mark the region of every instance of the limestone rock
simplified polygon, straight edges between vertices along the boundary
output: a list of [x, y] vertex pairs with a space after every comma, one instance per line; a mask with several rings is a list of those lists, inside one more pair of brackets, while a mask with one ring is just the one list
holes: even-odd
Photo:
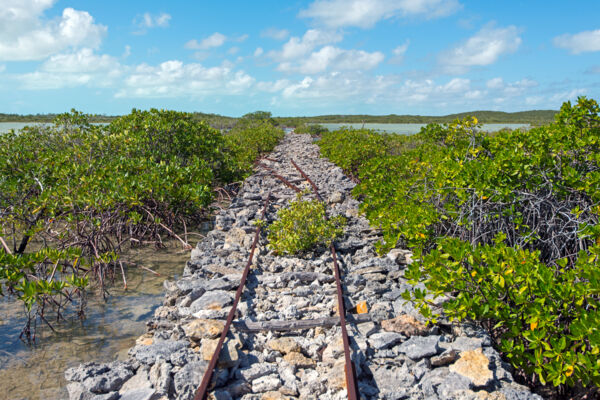
[[433, 356], [439, 353], [441, 349], [439, 346], [440, 336], [413, 336], [399, 346], [399, 351], [405, 354], [414, 361], [425, 357]]
[[459, 354], [456, 350], [452, 349], [450, 349], [443, 352], [443, 353], [438, 356], [432, 357], [430, 361], [432, 366], [436, 367], [443, 366], [450, 364], [455, 361], [459, 358]]
[[383, 329], [387, 331], [401, 333], [407, 336], [419, 336], [427, 334], [428, 329], [423, 323], [419, 321], [415, 318], [410, 315], [404, 314], [392, 319], [381, 321], [381, 325]]
[[295, 351], [292, 351], [284, 355], [283, 359], [290, 364], [297, 367], [302, 368], [306, 368], [314, 366], [315, 363], [314, 360], [308, 358], [299, 352]]
[[475, 386], [486, 386], [493, 378], [493, 374], [489, 367], [490, 360], [482, 353], [481, 349], [476, 350], [469, 350], [461, 353], [460, 359], [450, 366], [449, 370], [466, 377], [472, 381]]
[[[227, 340], [220, 351], [219, 358], [217, 365], [221, 368], [229, 368], [238, 365], [239, 361], [238, 345], [235, 341]], [[219, 339], [206, 339], [202, 341], [201, 352], [203, 360], [210, 361], [215, 351]]]
[[194, 340], [200, 340], [204, 338], [214, 339], [220, 336], [224, 328], [224, 322], [220, 320], [202, 319], [197, 319], [184, 326], [184, 330], [187, 336]]
[[389, 348], [393, 346], [402, 341], [402, 335], [394, 332], [381, 332], [372, 335], [369, 337], [368, 342], [371, 347], [377, 350], [381, 350]]
[[255, 393], [259, 393], [273, 391], [277, 390], [281, 385], [281, 381], [277, 375], [268, 375], [257, 379], [252, 382], [252, 391]]
[[268, 342], [267, 345], [271, 350], [277, 351], [283, 354], [287, 354], [291, 352], [300, 352], [301, 348], [297, 341], [290, 337], [284, 337], [282, 338], [274, 339]]
[[190, 306], [190, 312], [193, 313], [203, 310], [220, 310], [224, 307], [231, 305], [233, 302], [233, 295], [227, 291], [219, 290], [214, 291], [206, 292], [192, 303]]

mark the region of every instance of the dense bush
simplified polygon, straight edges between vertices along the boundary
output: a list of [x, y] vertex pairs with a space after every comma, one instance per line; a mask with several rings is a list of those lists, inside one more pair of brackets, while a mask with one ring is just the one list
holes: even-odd
[[296, 200], [292, 201], [289, 206], [278, 211], [276, 220], [269, 226], [268, 235], [269, 247], [279, 254], [295, 254], [312, 249], [320, 245], [329, 245], [334, 239], [342, 234], [345, 223], [344, 217], [339, 215], [326, 220], [325, 204], [317, 200], [302, 200], [302, 194], [298, 194]]
[[234, 180], [244, 178], [252, 169], [253, 164], [259, 156], [261, 154], [271, 151], [279, 141], [283, 138], [284, 134], [283, 130], [277, 127], [271, 122], [270, 113], [260, 112], [255, 112], [244, 116], [238, 120], [237, 124], [225, 137], [228, 147], [228, 164], [227, 168], [223, 170], [223, 174], [227, 174], [227, 180]]
[[309, 134], [313, 137], [319, 137], [325, 133], [328, 132], [328, 129], [318, 124], [302, 124], [294, 128], [294, 133], [301, 134]]
[[600, 284], [598, 262], [600, 231], [598, 224], [600, 192], [600, 138], [599, 109], [596, 101], [580, 98], [576, 104], [565, 103], [553, 124], [525, 131], [507, 131], [488, 136], [480, 132], [475, 117], [443, 125], [429, 125], [403, 145], [399, 155], [379, 154], [374, 141], [369, 135], [353, 136], [355, 150], [343, 144], [346, 132], [333, 133], [341, 147], [328, 146], [322, 149], [332, 160], [359, 177], [361, 182], [354, 192], [364, 200], [361, 207], [372, 224], [382, 229], [384, 240], [379, 246], [382, 252], [399, 245], [409, 246], [414, 252], [416, 261], [405, 274], [413, 283], [424, 282], [426, 289], [404, 294], [416, 301], [424, 314], [435, 319], [430, 296], [454, 295], [443, 307], [446, 315], [460, 320], [467, 318], [481, 321], [495, 340], [496, 345], [529, 380], [534, 373], [542, 382], [550, 382], [566, 391], [564, 384], [600, 385], [600, 339], [598, 307]]
[[[14, 293], [25, 302], [29, 309], [37, 303], [37, 312], [43, 319], [43, 310], [47, 304], [62, 306], [85, 287], [89, 278], [95, 277], [102, 288], [107, 275], [119, 261], [117, 254], [125, 246], [145, 241], [162, 243], [161, 235], [173, 235], [181, 228], [197, 222], [206, 215], [216, 187], [241, 178], [251, 171], [253, 160], [260, 154], [273, 148], [283, 134], [267, 122], [255, 119], [226, 137], [203, 122], [196, 121], [192, 114], [152, 109], [148, 111], [133, 110], [131, 114], [115, 119], [107, 126], [91, 125], [86, 115], [76, 112], [58, 116], [53, 125], [32, 127], [0, 136], [0, 279], [10, 293]], [[36, 241], [37, 252], [28, 251], [30, 241]]]

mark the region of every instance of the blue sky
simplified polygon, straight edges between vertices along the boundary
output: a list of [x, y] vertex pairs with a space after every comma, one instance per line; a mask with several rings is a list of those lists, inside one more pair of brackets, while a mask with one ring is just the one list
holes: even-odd
[[418, 114], [437, 115], [481, 109], [512, 111], [535, 109], [557, 109], [563, 101], [576, 99], [580, 94], [600, 100], [600, 0], [561, 1], [393, 0], [238, 1], [133, 1], [0, 0], [0, 113], [34, 113], [63, 112], [73, 108], [89, 113], [124, 114], [135, 108], [144, 109], [152, 107], [207, 112], [236, 116], [256, 110], [268, 110], [277, 115], [355, 114]]

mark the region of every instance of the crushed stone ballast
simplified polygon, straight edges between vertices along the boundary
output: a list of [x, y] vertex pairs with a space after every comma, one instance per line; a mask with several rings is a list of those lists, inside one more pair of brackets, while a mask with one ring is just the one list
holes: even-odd
[[[466, 399], [523, 400], [542, 399], [514, 381], [510, 366], [503, 362], [485, 332], [469, 324], [451, 324], [443, 320], [435, 326], [428, 326], [415, 308], [401, 298], [401, 292], [413, 289], [403, 277], [403, 271], [410, 259], [410, 252], [397, 248], [384, 257], [377, 256], [373, 246], [381, 237], [358, 212], [358, 202], [350, 196], [354, 184], [339, 168], [319, 156], [319, 150], [309, 135], [287, 135], [243, 186], [230, 205], [216, 216], [214, 228], [194, 249], [181, 278], [175, 282], [165, 281], [165, 300], [148, 323], [148, 332], [138, 339], [127, 360], [103, 364], [87, 363], [65, 371], [70, 400], [126, 400], [193, 399], [217, 346], [247, 262], [263, 203], [269, 193], [270, 202], [263, 219], [273, 222], [277, 211], [296, 197], [295, 187], [310, 189], [309, 184], [291, 163], [292, 158], [313, 182], [328, 205], [328, 214], [343, 214], [347, 219], [344, 235], [335, 244], [343, 287], [345, 309], [351, 311], [366, 301], [368, 314], [347, 314], [347, 331], [360, 399]], [[332, 255], [327, 247], [300, 258], [274, 255], [266, 246], [266, 234], [261, 232], [244, 290], [212, 376], [208, 399], [347, 399], [344, 349]]]

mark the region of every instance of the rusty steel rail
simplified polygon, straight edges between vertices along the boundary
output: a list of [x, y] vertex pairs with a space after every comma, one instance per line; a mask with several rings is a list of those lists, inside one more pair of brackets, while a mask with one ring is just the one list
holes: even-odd
[[293, 190], [298, 193], [300, 193], [301, 191], [302, 190], [282, 176], [278, 174], [277, 174], [275, 170], [261, 163], [257, 163], [258, 166], [263, 168], [270, 172], [273, 176], [282, 181], [285, 185]]
[[[330, 248], [333, 260], [334, 272], [337, 290], [338, 308], [342, 333], [345, 361], [345, 372], [347, 392], [349, 400], [357, 400], [360, 398], [358, 388], [354, 363], [352, 361], [350, 351], [349, 340], [346, 325], [345, 311], [340, 274], [335, 248], [332, 241]], [[298, 171], [309, 183], [312, 187], [317, 198], [322, 202], [324, 202], [318, 191], [317, 187], [304, 171], [291, 158], [291, 163]]]
[[[257, 244], [260, 236], [261, 226], [258, 224], [252, 245], [248, 261], [246, 265], [231, 309], [229, 313], [223, 330], [207, 369], [204, 375], [200, 385], [194, 396], [194, 400], [205, 400], [210, 382], [220, 354], [223, 345], [231, 325], [248, 276]], [[261, 215], [262, 220], [264, 217], [270, 200], [271, 192], [269, 192], [264, 200], [264, 204]]]

